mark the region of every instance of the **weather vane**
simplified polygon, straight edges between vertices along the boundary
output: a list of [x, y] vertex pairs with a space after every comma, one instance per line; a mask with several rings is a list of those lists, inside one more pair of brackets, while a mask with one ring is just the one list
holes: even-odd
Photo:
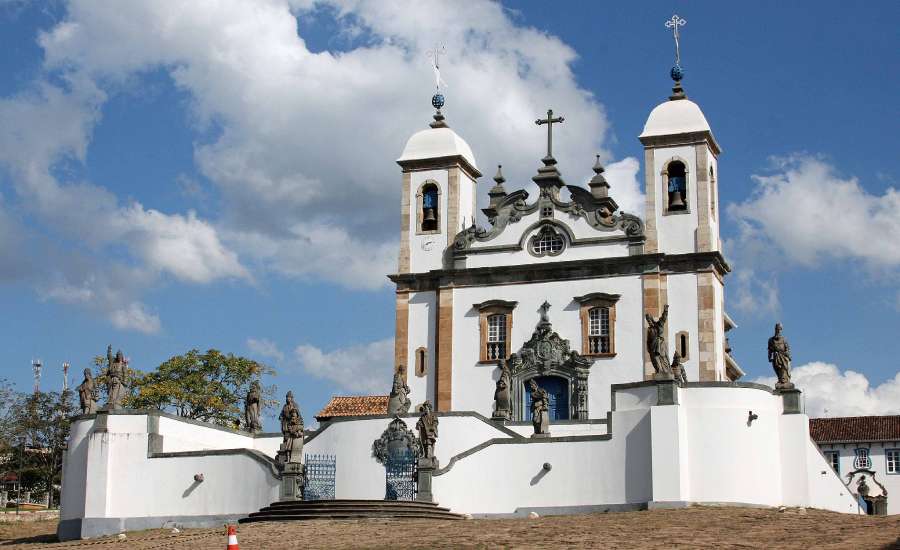
[[445, 99], [441, 91], [441, 87], [447, 87], [440, 74], [440, 56], [447, 52], [442, 44], [436, 44], [434, 49], [427, 52], [427, 56], [432, 59], [432, 66], [435, 78], [436, 91], [432, 98], [431, 104], [436, 110], [434, 117], [435, 120], [429, 125], [433, 128], [442, 128], [446, 127], [441, 109], [445, 103]]
[[675, 14], [665, 23], [666, 28], [672, 29], [675, 43], [675, 65], [672, 69], [671, 74], [673, 80], [680, 81], [683, 76], [683, 69], [681, 68], [680, 59], [679, 27], [686, 25], [686, 20]]

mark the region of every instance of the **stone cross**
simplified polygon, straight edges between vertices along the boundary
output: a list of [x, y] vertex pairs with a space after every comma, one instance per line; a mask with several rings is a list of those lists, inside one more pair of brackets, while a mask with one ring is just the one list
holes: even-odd
[[562, 116], [554, 118], [552, 109], [548, 109], [546, 119], [537, 119], [535, 122], [538, 126], [546, 124], [548, 126], [547, 147], [547, 158], [552, 158], [552, 123], [560, 123], [564, 122], [564, 118]]
[[675, 13], [665, 24], [666, 28], [670, 28], [673, 29], [673, 33], [675, 44], [675, 48], [676, 52], [675, 61], [676, 66], [680, 66], [680, 54], [679, 33], [678, 28], [682, 26], [686, 25], [686, 20], [680, 17]]

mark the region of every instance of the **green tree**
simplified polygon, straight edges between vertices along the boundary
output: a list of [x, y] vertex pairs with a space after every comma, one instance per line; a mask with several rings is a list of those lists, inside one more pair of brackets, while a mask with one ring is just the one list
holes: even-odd
[[[226, 426], [243, 425], [243, 401], [251, 382], [265, 375], [274, 375], [274, 370], [258, 362], [231, 354], [226, 355], [213, 348], [202, 354], [194, 348], [183, 355], [174, 356], [159, 366], [157, 370], [144, 374], [132, 383], [134, 394], [126, 400], [126, 406], [134, 408], [149, 408], [170, 411], [182, 417], [200, 420]], [[273, 407], [274, 386], [263, 387], [264, 407]]]
[[66, 449], [70, 426], [70, 417], [75, 413], [72, 401], [72, 392], [68, 390], [62, 393], [51, 392], [19, 393], [9, 408], [3, 422], [4, 439], [9, 442], [8, 465], [17, 469], [21, 469], [23, 490], [36, 490], [50, 494], [50, 506], [56, 501], [55, 495], [60, 482], [62, 458]]

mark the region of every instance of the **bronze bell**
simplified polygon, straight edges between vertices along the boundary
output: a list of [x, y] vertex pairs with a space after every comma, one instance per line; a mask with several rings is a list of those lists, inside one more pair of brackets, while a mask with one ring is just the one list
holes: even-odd
[[435, 213], [433, 208], [426, 208], [424, 214], [424, 219], [423, 221], [427, 223], [436, 222], [436, 220]]
[[680, 190], [677, 190], [672, 193], [672, 197], [669, 204], [669, 209], [684, 209], [686, 205], [683, 200], [682, 193]]

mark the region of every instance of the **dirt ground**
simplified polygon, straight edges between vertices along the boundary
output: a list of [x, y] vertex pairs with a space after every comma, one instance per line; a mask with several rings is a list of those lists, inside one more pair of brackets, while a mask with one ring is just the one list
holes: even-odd
[[[442, 521], [429, 520], [391, 521], [380, 520], [259, 523], [238, 526], [238, 538], [241, 550], [304, 548], [700, 548], [900, 548], [900, 515], [884, 517], [854, 516], [814, 510], [789, 509], [783, 512], [768, 509], [693, 507], [688, 509], [548, 517], [529, 519]], [[39, 550], [57, 548], [222, 550], [226, 544], [225, 529], [187, 529], [175, 535], [166, 529], [128, 533], [125, 542], [113, 537], [84, 541], [56, 542], [54, 521], [0, 525], [0, 547]]]

